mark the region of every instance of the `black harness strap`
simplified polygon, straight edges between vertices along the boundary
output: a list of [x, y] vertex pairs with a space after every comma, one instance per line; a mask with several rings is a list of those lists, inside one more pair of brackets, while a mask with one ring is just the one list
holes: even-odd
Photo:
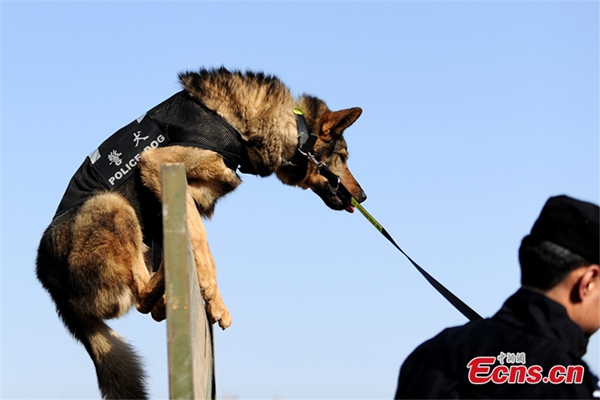
[[[329, 183], [338, 193], [338, 194], [345, 203], [350, 204], [359, 210], [368, 221], [395, 247], [400, 251], [421, 274], [439, 293], [467, 318], [471, 321], [482, 319], [480, 315], [450, 291], [414, 261], [395, 241], [382, 225], [366, 211], [341, 182], [340, 178], [329, 169], [326, 164], [317, 160], [312, 153], [313, 140], [311, 147], [306, 146], [306, 142], [299, 146], [298, 153], [304, 155], [317, 166], [319, 173], [327, 179]], [[301, 129], [307, 130], [302, 114], [297, 114], [297, 120], [301, 138], [303, 136]], [[316, 135], [312, 135], [316, 139]]]

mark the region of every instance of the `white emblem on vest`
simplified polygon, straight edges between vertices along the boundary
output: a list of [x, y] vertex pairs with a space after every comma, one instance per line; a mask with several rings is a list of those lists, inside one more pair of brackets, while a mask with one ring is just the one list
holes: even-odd
[[113, 163], [118, 166], [121, 165], [122, 161], [123, 160], [119, 157], [123, 154], [122, 153], [118, 153], [117, 150], [113, 150], [107, 157], [110, 162], [110, 164], [114, 164]]

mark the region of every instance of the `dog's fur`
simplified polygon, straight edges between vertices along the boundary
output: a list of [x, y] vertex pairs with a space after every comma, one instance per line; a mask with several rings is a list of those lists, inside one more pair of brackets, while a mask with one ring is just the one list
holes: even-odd
[[[36, 275], [54, 300], [59, 315], [70, 332], [84, 345], [95, 365], [101, 394], [107, 398], [147, 398], [143, 369], [132, 348], [102, 321], [124, 315], [134, 303], [139, 312], [151, 313], [156, 320], [165, 319], [163, 268], [152, 274], [139, 216], [126, 196], [114, 191], [95, 193], [84, 203], [57, 215], [43, 235], [38, 252]], [[285, 184], [314, 190], [330, 208], [340, 210], [348, 207], [313, 164], [295, 165], [288, 162], [296, 153], [298, 137], [294, 108], [303, 111], [309, 131], [319, 134], [313, 154], [340, 177], [342, 182], [359, 202], [367, 198], [345, 164], [348, 154], [342, 132], [362, 114], [360, 107], [333, 112], [320, 99], [305, 95], [295, 101], [287, 87], [275, 77], [259, 73], [230, 71], [222, 69], [179, 74], [186, 93], [219, 115], [240, 133], [255, 173], [262, 176], [274, 174]], [[217, 288], [215, 265], [207, 244], [206, 234], [201, 217], [210, 217], [219, 198], [235, 189], [242, 182], [236, 172], [226, 166], [221, 155], [198, 147], [170, 146], [145, 150], [138, 165], [143, 185], [156, 195], [154, 199], [139, 197], [139, 202], [154, 201], [161, 196], [160, 169], [162, 163], [181, 162], [185, 164], [188, 183], [187, 208], [189, 231], [200, 284], [209, 318], [224, 329], [231, 325], [231, 318]]]

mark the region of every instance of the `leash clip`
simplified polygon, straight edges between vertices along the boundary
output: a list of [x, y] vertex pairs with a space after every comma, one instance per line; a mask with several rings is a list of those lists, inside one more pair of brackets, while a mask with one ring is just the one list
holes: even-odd
[[335, 174], [328, 168], [326, 163], [319, 161], [309, 152], [307, 156], [317, 167], [318, 173], [326, 178], [333, 189], [339, 192], [342, 185], [341, 180], [339, 176]]
[[299, 149], [300, 152], [316, 165], [320, 173], [320, 169], [327, 164], [323, 163], [325, 162], [318, 161], [314, 155], [310, 152], [306, 152], [306, 153]]

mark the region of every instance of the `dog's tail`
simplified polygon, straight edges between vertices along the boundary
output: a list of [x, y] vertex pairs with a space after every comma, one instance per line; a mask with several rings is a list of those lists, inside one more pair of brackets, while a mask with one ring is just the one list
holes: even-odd
[[145, 375], [140, 358], [129, 344], [116, 332], [107, 325], [99, 317], [79, 315], [68, 305], [67, 309], [60, 307], [59, 313], [63, 321], [71, 333], [83, 344], [93, 361], [96, 371], [99, 389], [103, 397], [107, 399], [144, 399], [148, 398], [145, 382]]
[[88, 352], [95, 364], [99, 388], [104, 398], [111, 399], [144, 399], [148, 397], [144, 382], [145, 377], [140, 358], [129, 344], [117, 333], [111, 329], [99, 318], [88, 318], [88, 325], [90, 329]]
[[96, 370], [99, 389], [103, 397], [109, 399], [144, 399], [148, 398], [145, 382], [145, 376], [140, 358], [129, 344], [117, 333], [104, 323], [101, 318], [83, 313], [73, 306], [66, 289], [70, 284], [61, 271], [64, 266], [60, 258], [48, 250], [51, 241], [48, 234], [45, 234], [38, 250], [37, 273], [38, 278], [54, 300], [57, 311], [64, 324], [74, 337], [83, 344], [94, 363]]

